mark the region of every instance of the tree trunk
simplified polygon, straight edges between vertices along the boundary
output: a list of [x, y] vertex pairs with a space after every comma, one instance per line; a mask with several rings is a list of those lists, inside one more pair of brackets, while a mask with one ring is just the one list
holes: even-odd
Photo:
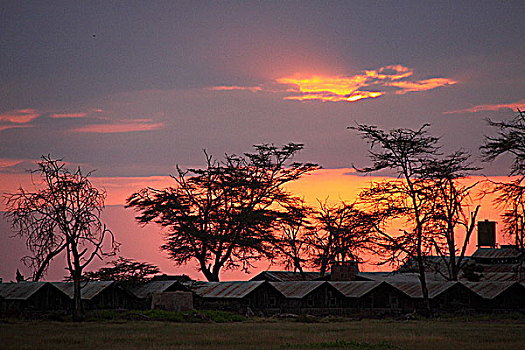
[[428, 318], [431, 314], [431, 308], [428, 294], [428, 290], [426, 282], [425, 269], [422, 256], [420, 251], [418, 248], [418, 261], [419, 277], [423, 296], [424, 308], [423, 315]]
[[323, 261], [320, 267], [320, 276], [323, 277], [325, 276], [327, 268], [327, 263]]
[[211, 264], [208, 266], [206, 266], [206, 261], [202, 259], [199, 259], [200, 267], [201, 265], [201, 270], [208, 282], [219, 282], [219, 273], [220, 269], [213, 268], [212, 270]]
[[77, 271], [75, 271], [73, 276], [74, 282], [73, 280], [74, 286], [73, 308], [73, 321], [82, 321], [83, 319], [83, 313], [81, 301], [81, 277]]

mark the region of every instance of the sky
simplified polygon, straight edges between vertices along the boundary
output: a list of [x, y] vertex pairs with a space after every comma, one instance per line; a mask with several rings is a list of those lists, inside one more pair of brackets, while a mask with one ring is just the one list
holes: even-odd
[[[0, 194], [16, 191], [20, 185], [32, 185], [25, 170], [35, 168], [34, 162], [46, 153], [93, 172], [94, 182], [108, 191], [107, 203], [114, 212], [110, 219], [127, 243], [121, 252], [137, 259], [151, 259], [173, 274], [180, 270], [158, 257], [159, 233], [155, 227], [140, 229], [133, 222], [133, 214], [121, 208], [127, 196], [143, 186], [166, 187], [176, 164], [184, 168], [204, 165], [203, 149], [219, 158], [225, 154], [249, 152], [253, 144], [298, 142], [305, 145], [297, 160], [318, 163], [325, 169], [294, 189], [302, 196], [349, 200], [369, 178], [357, 177], [350, 168], [369, 165], [366, 144], [349, 127], [361, 122], [385, 128], [417, 128], [429, 122], [432, 135], [440, 136], [444, 151], [467, 150], [479, 164], [479, 148], [485, 135], [493, 135], [485, 119], [503, 120], [515, 116], [516, 108], [525, 109], [524, 1], [327, 1], [147, 1], [52, 1], [2, 1], [0, 5]], [[486, 165], [477, 175], [505, 176], [511, 160], [504, 157]], [[9, 278], [20, 264], [6, 248], [0, 258], [0, 277]], [[150, 237], [148, 255], [135, 248], [133, 237]], [[0, 238], [4, 247], [15, 244], [4, 221]], [[499, 219], [489, 207], [486, 217]], [[195, 273], [192, 267], [184, 267], [188, 273]]]

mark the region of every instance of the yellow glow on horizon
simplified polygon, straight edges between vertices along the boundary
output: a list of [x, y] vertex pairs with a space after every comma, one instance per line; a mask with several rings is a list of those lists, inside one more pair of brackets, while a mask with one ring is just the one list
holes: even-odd
[[[336, 204], [343, 201], [350, 203], [356, 199], [361, 189], [368, 187], [373, 182], [391, 179], [386, 177], [360, 176], [353, 169], [344, 168], [340, 169], [322, 169], [315, 172], [287, 185], [285, 189], [304, 199], [306, 203], [314, 207], [318, 207], [318, 201]], [[150, 187], [159, 189], [174, 185], [174, 180], [167, 176], [152, 176], [148, 177], [91, 177], [93, 184], [98, 188], [104, 188], [107, 192], [106, 205], [124, 205], [127, 198], [133, 193], [145, 187]], [[20, 186], [30, 191], [34, 189], [31, 174], [24, 173], [20, 174], [6, 173], [0, 173], [0, 197], [6, 193], [15, 193]], [[136, 238], [130, 239], [126, 248], [150, 252], [149, 260], [155, 263], [164, 261], [158, 252], [158, 247], [162, 242], [160, 234], [153, 237], [149, 236], [144, 242], [138, 244]], [[477, 221], [487, 220], [500, 221], [500, 213], [491, 203], [493, 197], [488, 196], [483, 199]], [[360, 268], [367, 271], [386, 270], [389, 266], [376, 266], [371, 263], [378, 259], [371, 255], [361, 257], [366, 261]], [[124, 220], [132, 237], [135, 233], [134, 228], [140, 228], [132, 222], [133, 213], [130, 209], [128, 217], [116, 217], [114, 220]], [[225, 279], [243, 279], [247, 276], [237, 270], [225, 275], [230, 277]], [[467, 252], [469, 256], [476, 248], [476, 234], [473, 232]], [[462, 180], [465, 186], [484, 179], [480, 177], [470, 177]], [[502, 227], [501, 223], [497, 225], [498, 231], [497, 242], [502, 244], [506, 241], [501, 231]], [[0, 164], [7, 168], [20, 160], [3, 160]], [[390, 232], [394, 233], [399, 230], [401, 223], [394, 223], [388, 228]], [[494, 181], [509, 181], [510, 177], [490, 177]], [[261, 269], [268, 269], [267, 262], [260, 262], [256, 265]], [[0, 205], [0, 210], [5, 210], [3, 201]], [[460, 234], [457, 241], [462, 241], [462, 234]], [[200, 274], [195, 273], [195, 276], [201, 278]], [[273, 269], [282, 269], [279, 265]], [[193, 266], [187, 270], [193, 272]], [[143, 248], [149, 244], [148, 250]], [[141, 244], [145, 245], [138, 248]]]

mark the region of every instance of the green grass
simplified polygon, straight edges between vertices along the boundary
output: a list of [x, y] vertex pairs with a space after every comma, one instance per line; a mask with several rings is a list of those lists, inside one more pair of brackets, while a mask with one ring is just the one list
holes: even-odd
[[0, 320], [0, 348], [5, 349], [135, 349], [334, 349], [474, 349], [478, 350], [491, 349], [523, 349], [525, 342], [525, 323], [521, 320], [506, 319], [490, 321], [485, 319], [475, 320], [415, 320], [411, 321], [375, 320], [348, 321], [307, 323], [290, 320], [270, 320], [262, 319], [254, 321], [217, 323], [210, 321], [197, 323], [187, 322], [125, 320], [121, 318], [78, 323], [43, 320], [36, 321], [26, 320]]
[[134, 320], [141, 321], [156, 321], [179, 322], [215, 322], [219, 323], [232, 322], [241, 322], [246, 320], [246, 318], [238, 314], [221, 311], [202, 310], [196, 311], [180, 312], [160, 310], [99, 310], [86, 313], [85, 321], [130, 321]]

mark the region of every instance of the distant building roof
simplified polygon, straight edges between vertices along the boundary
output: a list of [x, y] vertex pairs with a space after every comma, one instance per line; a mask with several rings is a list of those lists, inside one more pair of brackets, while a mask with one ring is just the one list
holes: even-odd
[[[392, 281], [387, 282], [392, 286], [403, 292], [412, 298], [423, 298], [423, 296], [420, 282], [408, 282]], [[444, 281], [438, 282], [439, 281], [431, 282], [427, 282], [428, 298], [432, 299], [438, 296], [450, 288], [454, 286], [460, 282], [449, 281], [449, 282]]]
[[132, 294], [141, 299], [149, 297], [155, 293], [160, 293], [172, 290], [182, 290], [186, 291], [189, 289], [177, 280], [163, 280], [153, 281], [153, 280], [148, 282], [140, 284], [135, 285], [131, 285], [125, 288]]
[[205, 298], [243, 298], [265, 283], [265, 281], [241, 281], [239, 282], [190, 282], [186, 284], [189, 289], [200, 297]]
[[27, 300], [39, 290], [45, 286], [49, 282], [21, 282], [17, 283], [0, 283], [0, 297], [5, 299], [16, 300]]
[[303, 275], [299, 272], [283, 271], [263, 271], [251, 279], [251, 281], [256, 281], [263, 280], [271, 282], [301, 281], [309, 281], [317, 279], [321, 277], [321, 274], [318, 272], [303, 272]]
[[274, 287], [280, 293], [287, 298], [302, 298], [316, 289], [326, 282], [322, 281], [292, 281], [288, 282], [270, 282], [270, 285]]
[[[81, 299], [86, 300], [90, 300], [95, 297], [99, 294], [104, 290], [115, 283], [114, 281], [91, 281], [87, 282], [81, 282]], [[72, 300], [74, 296], [74, 282], [51, 282], [51, 284], [58, 288], [63, 292]]]
[[525, 272], [524, 270], [520, 277], [520, 274], [516, 272], [484, 272], [482, 273], [480, 281], [492, 281], [496, 282], [519, 281], [525, 281]]
[[331, 285], [346, 297], [351, 298], [359, 298], [370, 292], [385, 282], [379, 281], [332, 281], [327, 283]]
[[488, 299], [492, 299], [496, 297], [515, 284], [520, 284], [517, 282], [500, 282], [489, 281], [485, 282], [461, 282], [470, 289], [483, 298]]
[[[358, 278], [359, 277], [373, 281], [382, 281], [415, 282], [419, 282], [419, 273], [409, 272], [394, 272], [362, 272], [358, 274]], [[427, 281], [447, 281], [442, 275], [438, 273], [426, 272], [425, 274]]]
[[478, 248], [472, 256], [475, 260], [484, 259], [516, 259], [520, 258], [524, 253], [518, 249], [514, 246], [504, 246], [501, 248]]

